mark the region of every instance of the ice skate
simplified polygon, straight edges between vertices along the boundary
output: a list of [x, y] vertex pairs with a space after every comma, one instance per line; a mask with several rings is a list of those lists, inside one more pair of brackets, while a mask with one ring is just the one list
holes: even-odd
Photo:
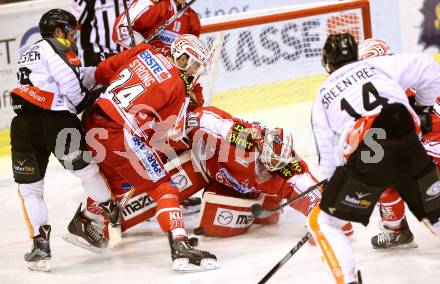
[[68, 233], [62, 236], [64, 240], [70, 243], [97, 253], [102, 253], [108, 245], [108, 241], [107, 241], [99, 228], [89, 219], [84, 216], [81, 211], [81, 204], [76, 212], [74, 217], [68, 226]]
[[409, 228], [408, 224], [405, 217], [402, 222], [402, 228], [399, 230], [391, 230], [384, 227], [386, 226], [382, 226], [384, 231], [376, 236], [372, 237], [371, 242], [374, 249], [382, 249], [405, 248], [416, 248], [417, 244], [414, 241], [414, 237], [412, 233]]
[[173, 269], [177, 271], [188, 272], [195, 271], [199, 271], [210, 270], [218, 268], [218, 265], [216, 256], [208, 252], [195, 249], [191, 244], [187, 236], [180, 240], [173, 240], [170, 232], [169, 237], [171, 251], [171, 255], [173, 262]]
[[348, 284], [362, 284], [362, 280], [361, 273], [358, 269], [357, 275], [357, 279], [359, 279], [355, 282], [351, 282]]
[[121, 209], [118, 203], [114, 201], [110, 200], [106, 202], [104, 202], [99, 204], [102, 209], [107, 213], [107, 215], [109, 222], [112, 227], [120, 227], [121, 221]]
[[49, 239], [50, 239], [51, 225], [44, 225], [39, 228], [39, 234], [33, 238], [33, 245], [32, 249], [29, 253], [25, 253], [24, 258], [27, 263], [28, 261], [28, 268], [33, 271], [50, 271], [50, 265], [49, 261], [51, 258], [51, 253]]

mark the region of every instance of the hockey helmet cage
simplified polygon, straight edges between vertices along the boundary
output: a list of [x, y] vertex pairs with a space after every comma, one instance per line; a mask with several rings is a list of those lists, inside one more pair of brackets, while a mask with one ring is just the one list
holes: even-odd
[[357, 43], [354, 37], [349, 33], [343, 33], [339, 34], [333, 34], [329, 35], [324, 45], [323, 50], [322, 59], [322, 63], [328, 73], [330, 73], [334, 71], [340, 67], [348, 63], [353, 62], [358, 60], [358, 48]]
[[373, 38], [369, 38], [361, 41], [358, 44], [358, 59], [361, 60], [368, 59], [366, 58], [381, 56], [386, 55], [390, 55], [391, 53], [391, 49], [389, 45], [385, 42], [382, 40]]
[[[208, 63], [208, 49], [204, 43], [197, 37], [193, 35], [189, 34], [183, 34], [174, 40], [171, 45], [171, 55], [173, 58], [176, 67], [182, 70], [186, 71], [195, 64], [201, 66], [198, 69], [197, 73], [202, 72]], [[186, 65], [182, 67], [177, 65], [176, 60], [185, 53], [188, 57], [188, 61]]]
[[41, 18], [39, 24], [40, 33], [43, 38], [48, 38], [53, 37], [53, 34], [56, 28], [60, 28], [67, 34], [72, 28], [76, 29], [77, 21], [75, 17], [69, 12], [65, 10], [61, 9], [52, 9], [45, 13]]
[[293, 142], [292, 135], [283, 131], [284, 130], [280, 128], [276, 128], [270, 130], [266, 132], [263, 140], [262, 141], [262, 145], [260, 145], [260, 153], [259, 158], [263, 165], [270, 171], [275, 171], [280, 169], [286, 166], [290, 162], [292, 158], [293, 148]]

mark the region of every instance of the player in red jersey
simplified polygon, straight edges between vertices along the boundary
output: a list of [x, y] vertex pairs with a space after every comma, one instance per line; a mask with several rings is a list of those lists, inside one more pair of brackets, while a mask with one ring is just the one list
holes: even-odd
[[[144, 0], [134, 0], [129, 8], [129, 12], [133, 27], [132, 26], [135, 40], [135, 44], [140, 44], [159, 27], [167, 20], [177, 13], [186, 2], [186, 0], [164, 0], [160, 1]], [[200, 21], [196, 12], [189, 7], [183, 14], [168, 26], [156, 37], [152, 39], [149, 43], [157, 48], [166, 55], [168, 53], [172, 42], [181, 34], [192, 34], [198, 37], [200, 34]], [[116, 19], [113, 30], [113, 41], [125, 48], [130, 48], [131, 41], [125, 12]]]
[[129, 182], [134, 189], [136, 195], [146, 192], [157, 205], [155, 215], [163, 231], [169, 235], [174, 270], [193, 270], [212, 269], [217, 267], [216, 257], [212, 254], [194, 249], [186, 236], [181, 212], [179, 206], [179, 190], [172, 185], [169, 175], [162, 164], [160, 154], [155, 151], [152, 136], [156, 131], [161, 131], [154, 125], [173, 125], [176, 118], [185, 111], [189, 100], [187, 74], [192, 75], [203, 71], [208, 51], [203, 42], [193, 35], [182, 35], [173, 42], [171, 56], [167, 58], [149, 44], [142, 44], [111, 57], [98, 65], [95, 75], [97, 83], [108, 86], [107, 91], [94, 103], [94, 110], [86, 122], [85, 129], [89, 138], [88, 145], [99, 165], [114, 195], [124, 194], [124, 183]]
[[[179, 188], [180, 198], [184, 199], [204, 188], [203, 203], [197, 234], [225, 237], [246, 233], [253, 223], [264, 224], [274, 224], [278, 222], [280, 213], [278, 212], [264, 219], [254, 219], [250, 210], [251, 205], [258, 203], [268, 210], [278, 206], [283, 198], [292, 198], [316, 184], [317, 180], [309, 171], [306, 163], [298, 158], [293, 151], [291, 135], [284, 135], [283, 129], [269, 130], [256, 123], [250, 124], [214, 107], [204, 107], [196, 110], [180, 120], [177, 130], [170, 131], [172, 137], [181, 136], [183, 142], [171, 143], [178, 150], [188, 147], [192, 150], [183, 153], [165, 165], [166, 170], [170, 173], [173, 183]], [[154, 206], [145, 192], [144, 194], [130, 200], [123, 213], [122, 230], [146, 220], [153, 215]], [[320, 200], [320, 190], [318, 188], [290, 205], [307, 217], [309, 212]], [[276, 154], [271, 146], [270, 137], [282, 143], [284, 147], [275, 146]], [[343, 228], [347, 236], [352, 234], [352, 225], [348, 222]], [[96, 212], [98, 208], [92, 204], [90, 210]], [[279, 165], [271, 165], [272, 159]], [[181, 135], [187, 132], [188, 137]], [[128, 219], [131, 214], [135, 218]], [[157, 147], [161, 152], [165, 150]]]

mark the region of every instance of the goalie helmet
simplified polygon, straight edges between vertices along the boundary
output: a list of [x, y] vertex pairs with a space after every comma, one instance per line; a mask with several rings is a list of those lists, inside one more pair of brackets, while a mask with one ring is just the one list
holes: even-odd
[[261, 144], [260, 145], [260, 153], [259, 158], [263, 165], [270, 171], [275, 171], [280, 169], [287, 165], [291, 161], [292, 157], [293, 141], [292, 137], [290, 133], [285, 133], [280, 127], [267, 131]]
[[[197, 37], [193, 35], [189, 34], [183, 34], [174, 40], [171, 45], [171, 55], [173, 58], [175, 66], [180, 69], [184, 71], [188, 71], [192, 67], [197, 67], [195, 73], [201, 73], [207, 65], [208, 61], [208, 49], [204, 43]], [[188, 56], [188, 63], [184, 66], [179, 66], [176, 62], [176, 60], [185, 54]]]
[[359, 42], [358, 47], [358, 56], [359, 60], [363, 60], [372, 57], [382, 56], [385, 55], [389, 55], [391, 54], [391, 50], [388, 44], [382, 40], [373, 38], [369, 38], [371, 39], [366, 39]]
[[357, 43], [354, 37], [349, 33], [343, 33], [341, 34], [333, 34], [329, 35], [324, 45], [323, 50], [322, 59], [322, 63], [328, 73], [331, 73], [344, 65], [358, 60], [358, 48]]
[[67, 34], [70, 30], [75, 30], [77, 25], [77, 21], [75, 17], [69, 12], [62, 9], [52, 9], [45, 13], [41, 18], [39, 24], [40, 33], [43, 38], [49, 38], [53, 37], [53, 34], [56, 28], [60, 28]]

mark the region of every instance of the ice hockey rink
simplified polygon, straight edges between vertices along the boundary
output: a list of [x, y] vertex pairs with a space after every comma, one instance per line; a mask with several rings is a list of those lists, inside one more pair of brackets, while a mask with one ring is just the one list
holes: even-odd
[[[255, 226], [245, 235], [223, 239], [207, 237], [200, 237], [200, 248], [208, 250], [218, 256], [220, 266], [219, 270], [196, 273], [180, 273], [172, 271], [168, 242], [155, 221], [145, 222], [125, 233], [121, 245], [100, 255], [82, 249], [65, 242], [60, 236], [67, 231], [67, 225], [84, 196], [79, 180], [63, 169], [56, 160], [52, 160], [47, 173], [45, 198], [49, 209], [49, 222], [52, 226], [51, 246], [52, 250], [52, 269], [49, 273], [28, 271], [22, 255], [30, 248], [31, 242], [27, 236], [27, 231], [16, 187], [11, 176], [10, 157], [2, 157], [0, 161], [0, 187], [2, 191], [0, 249], [0, 283], [30, 283], [34, 284], [69, 283], [148, 283], [180, 284], [229, 283], [257, 283], [305, 234], [305, 219], [290, 208], [284, 211], [280, 224], [268, 226]], [[379, 251], [371, 249], [370, 237], [379, 232], [377, 224], [378, 217], [376, 213], [367, 228], [356, 224], [353, 244], [359, 269], [362, 271], [364, 283], [371, 284], [385, 283], [390, 284], [432, 284], [439, 283], [440, 275], [440, 239], [432, 235], [409, 213], [409, 223], [419, 247], [414, 249]], [[317, 248], [306, 244], [273, 277], [268, 283], [287, 283], [312, 284], [333, 283], [320, 258]], [[271, 125], [286, 126], [280, 121], [276, 121], [272, 117], [287, 117], [294, 109], [290, 106], [259, 113], [249, 113], [242, 116], [249, 119], [257, 118]], [[296, 139], [306, 139], [310, 149], [301, 149], [306, 152], [313, 148], [310, 138], [311, 133], [300, 129], [293, 129]], [[185, 221], [189, 229], [196, 227], [197, 216], [189, 216]], [[306, 160], [315, 169], [313, 155], [307, 154]], [[304, 122], [297, 125], [305, 125], [310, 116], [304, 113]], [[305, 112], [307, 105], [295, 106]]]

